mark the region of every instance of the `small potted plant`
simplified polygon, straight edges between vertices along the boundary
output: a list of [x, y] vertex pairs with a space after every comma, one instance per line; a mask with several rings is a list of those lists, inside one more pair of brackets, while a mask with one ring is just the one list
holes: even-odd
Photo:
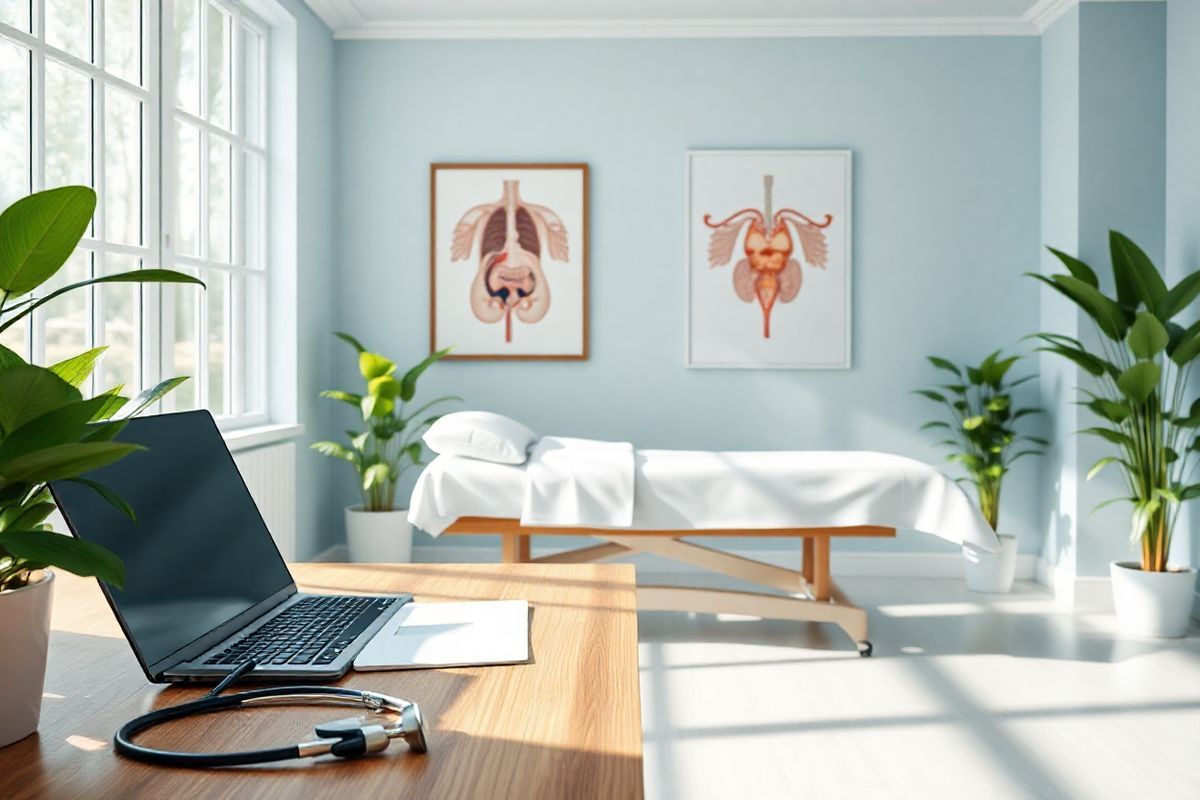
[[311, 448], [325, 455], [345, 461], [355, 469], [362, 498], [361, 504], [344, 509], [350, 560], [362, 563], [401, 563], [411, 561], [412, 527], [407, 518], [407, 507], [395, 508], [397, 482], [410, 467], [422, 465], [423, 445], [420, 436], [440, 415], [426, 415], [436, 405], [461, 398], [448, 396], [435, 399], [410, 410], [418, 379], [423, 372], [448, 353], [448, 349], [433, 353], [399, 378], [395, 378], [396, 364], [382, 355], [368, 351], [358, 340], [346, 333], [336, 333], [337, 337], [351, 345], [357, 352], [360, 373], [365, 383], [365, 390], [362, 394], [336, 390], [323, 391], [321, 395], [353, 406], [361, 419], [363, 430], [347, 430], [347, 444], [326, 440], [314, 443]]
[[1140, 562], [1112, 561], [1110, 567], [1114, 604], [1121, 627], [1130, 633], [1175, 638], [1186, 632], [1196, 580], [1196, 569], [1169, 564], [1172, 535], [1182, 504], [1200, 495], [1200, 483], [1191, 483], [1200, 445], [1200, 404], [1190, 380], [1190, 367], [1200, 353], [1200, 322], [1185, 328], [1173, 320], [1200, 295], [1200, 272], [1192, 272], [1170, 288], [1150, 258], [1126, 235], [1110, 231], [1110, 254], [1115, 294], [1102, 291], [1095, 271], [1087, 264], [1063, 252], [1049, 248], [1068, 270], [1066, 274], [1029, 274], [1071, 300], [1092, 321], [1096, 332], [1093, 345], [1055, 332], [1037, 334], [1043, 349], [1067, 359], [1095, 378], [1090, 388], [1081, 388], [1082, 401], [1099, 423], [1080, 432], [1101, 438], [1115, 449], [1115, 453], [1097, 461], [1087, 473], [1088, 480], [1113, 463], [1122, 473], [1128, 494], [1110, 501], [1131, 503], [1131, 541], [1140, 550]]
[[934, 366], [954, 376], [954, 381], [915, 392], [944, 408], [945, 418], [924, 423], [921, 430], [944, 430], [949, 437], [936, 443], [953, 449], [946, 459], [960, 464], [968, 475], [959, 479], [975, 486], [981, 512], [1000, 540], [1002, 550], [994, 555], [968, 545], [963, 546], [966, 582], [969, 589], [980, 592], [1003, 593], [1010, 591], [1015, 574], [1018, 541], [1014, 535], [1000, 533], [998, 526], [1002, 484], [1013, 463], [1026, 455], [1040, 455], [1047, 442], [1043, 439], [1018, 433], [1016, 424], [1021, 418], [1041, 412], [1035, 408], [1013, 408], [1012, 392], [1014, 388], [1035, 376], [1027, 376], [1011, 382], [1005, 379], [1020, 355], [1003, 357], [1000, 350], [989, 355], [977, 366], [959, 366], [945, 358], [927, 356]]
[[[0, 747], [35, 732], [39, 721], [47, 652], [54, 567], [82, 576], [94, 576], [121, 588], [125, 572], [119, 559], [102, 547], [54, 532], [45, 520], [55, 509], [46, 485], [51, 481], [72, 480], [89, 487], [130, 517], [135, 511], [105, 486], [80, 476], [128, 455], [136, 446], [112, 440], [127, 418], [151, 405], [183, 380], [172, 378], [131, 400], [117, 387], [86, 400], [80, 391], [106, 349], [94, 349], [46, 368], [26, 363], [20, 355], [0, 345], [0, 647], [3, 651], [0, 685]], [[193, 277], [166, 270], [141, 270], [82, 281], [38, 297], [33, 293], [59, 270], [76, 247], [94, 212], [97, 197], [88, 187], [63, 187], [22, 198], [0, 214], [0, 334], [29, 315], [32, 311], [65, 292], [100, 282], [165, 282], [200, 283]]]

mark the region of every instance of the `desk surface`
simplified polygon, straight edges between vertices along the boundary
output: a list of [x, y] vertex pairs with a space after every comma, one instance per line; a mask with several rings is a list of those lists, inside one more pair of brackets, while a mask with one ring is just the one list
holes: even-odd
[[[377, 593], [411, 591], [418, 600], [483, 599], [528, 599], [532, 606], [532, 664], [396, 672], [350, 673], [341, 683], [417, 700], [429, 728], [430, 754], [416, 757], [397, 740], [381, 755], [350, 762], [327, 759], [286, 762], [273, 766], [203, 771], [152, 767], [116, 757], [110, 739], [121, 723], [145, 711], [196, 696], [202, 689], [150, 685], [145, 679], [94, 581], [61, 574], [56, 582], [49, 659], [39, 733], [0, 750], [0, 773], [5, 797], [206, 797], [471, 798], [642, 797], [642, 748], [633, 567], [617, 565], [388, 565], [296, 564], [292, 570], [304, 590], [327, 593]], [[140, 742], [176, 749], [248, 749], [311, 739], [313, 724], [352, 715], [354, 710], [328, 706], [242, 710], [177, 722], [147, 733]]]

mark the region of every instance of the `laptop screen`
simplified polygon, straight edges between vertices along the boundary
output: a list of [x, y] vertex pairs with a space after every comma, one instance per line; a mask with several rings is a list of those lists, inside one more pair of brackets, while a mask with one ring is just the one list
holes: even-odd
[[136, 513], [136, 523], [89, 488], [70, 482], [56, 482], [52, 488], [60, 509], [77, 537], [109, 548], [125, 562], [125, 589], [108, 587], [110, 598], [145, 666], [153, 665], [294, 582], [211, 416], [205, 410], [132, 419], [116, 439], [148, 447], [87, 475], [122, 496]]

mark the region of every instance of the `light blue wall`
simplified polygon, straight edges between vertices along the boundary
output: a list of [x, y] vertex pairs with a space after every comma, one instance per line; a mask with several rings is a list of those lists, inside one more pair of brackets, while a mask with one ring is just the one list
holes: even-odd
[[[1083, 3], [1058, 20], [1043, 34], [1042, 205], [1043, 240], [1091, 263], [1111, 291], [1108, 231], [1115, 228], [1131, 236], [1160, 264], [1164, 251], [1166, 107], [1166, 35], [1165, 4], [1136, 2]], [[1071, 435], [1072, 431], [1095, 424], [1089, 412], [1074, 406], [1076, 385], [1089, 386], [1090, 377], [1053, 357], [1041, 358], [1043, 399], [1052, 411], [1053, 454], [1046, 464], [1042, 512], [1048, 531], [1042, 554], [1055, 566], [1058, 577], [1107, 575], [1110, 560], [1129, 558], [1129, 509], [1118, 504], [1094, 511], [1101, 502], [1127, 494], [1118, 471], [1108, 470], [1089, 482], [1082, 477], [1099, 458], [1111, 454], [1111, 448], [1093, 437]], [[1041, 299], [1043, 329], [1076, 337], [1097, 347], [1092, 323], [1047, 290]], [[1063, 271], [1053, 257], [1043, 254], [1043, 270]]]
[[337, 508], [329, 491], [333, 466], [307, 452], [307, 443], [330, 435], [333, 411], [315, 395], [326, 386], [335, 369], [326, 332], [334, 327], [336, 309], [333, 300], [336, 284], [334, 226], [335, 159], [334, 146], [334, 44], [331, 32], [302, 0], [280, 0], [282, 6], [294, 17], [298, 68], [296, 107], [297, 121], [297, 218], [296, 299], [298, 307], [296, 384], [299, 398], [295, 414], [307, 433], [297, 444], [297, 557], [309, 559], [342, 538]]
[[[1166, 255], [1168, 272], [1173, 281], [1200, 268], [1200, 127], [1200, 0], [1169, 0], [1167, 7], [1167, 113]], [[1200, 566], [1200, 507], [1193, 502], [1186, 519], [1187, 525], [1177, 533], [1173, 553], [1178, 562]], [[1195, 319], [1197, 314], [1194, 308], [1190, 319]]]
[[[921, 355], [934, 352], [965, 361], [1013, 343], [1039, 326], [1039, 290], [1019, 273], [1036, 267], [1039, 238], [1039, 41], [1034, 37], [761, 40], [393, 42], [340, 41], [336, 45], [336, 323], [405, 363], [419, 359], [428, 348], [428, 166], [435, 161], [587, 161], [591, 166], [591, 359], [581, 363], [447, 363], [429, 372], [422, 393], [461, 393], [470, 406], [511, 414], [539, 431], [635, 441], [641, 446], [706, 449], [853, 448], [885, 450], [934, 461], [941, 457], [915, 429], [931, 410], [907, 391], [938, 379]], [[854, 368], [848, 371], [690, 371], [683, 368], [683, 153], [689, 148], [797, 148], [848, 147], [854, 151]], [[1006, 490], [1003, 528], [1021, 535], [1023, 550], [1037, 551], [1042, 537], [1035, 463], [1027, 458], [1016, 469]], [[948, 548], [933, 538], [909, 533], [894, 543], [864, 545], [916, 550]], [[355, 380], [351, 361], [339, 350], [342, 382]], [[336, 474], [347, 503], [353, 499], [349, 475]], [[312, 320], [313, 336], [325, 334], [327, 319]]]
[[[1080, 82], [1079, 43], [1080, 12], [1077, 6], [1067, 12], [1042, 34], [1041, 47], [1041, 242], [1068, 253], [1079, 252], [1079, 90]], [[1042, 353], [1038, 359], [1042, 406], [1047, 412], [1047, 438], [1053, 443], [1042, 466], [1044, 478], [1040, 483], [1039, 521], [1046, 534], [1041, 554], [1065, 578], [1074, 578], [1078, 483], [1077, 453], [1073, 433], [1078, 427], [1074, 387], [1079, 383], [1079, 372], [1072, 364], [1052, 354]], [[1081, 326], [1080, 314], [1071, 302], [1046, 288], [1040, 291], [1040, 330], [1076, 336]], [[1044, 248], [1041, 252], [1041, 270], [1045, 275], [1061, 271], [1061, 263]]]

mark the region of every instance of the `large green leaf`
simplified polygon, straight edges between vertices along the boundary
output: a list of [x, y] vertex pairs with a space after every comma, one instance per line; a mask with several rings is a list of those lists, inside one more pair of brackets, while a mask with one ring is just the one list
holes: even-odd
[[394, 400], [385, 397], [368, 395], [364, 397], [361, 403], [361, 409], [364, 419], [374, 417], [385, 417], [391, 414], [395, 406]]
[[0, 463], [19, 456], [52, 446], [80, 441], [89, 431], [88, 424], [97, 412], [108, 402], [108, 398], [101, 396], [87, 400], [73, 401], [33, 419], [18, 427], [0, 441]]
[[350, 334], [343, 332], [334, 332], [336, 337], [351, 345], [359, 354], [366, 352], [367, 348], [358, 340]]
[[17, 366], [26, 363], [20, 355], [0, 343], [0, 369], [6, 369], [10, 367]]
[[401, 386], [400, 382], [390, 375], [385, 375], [372, 379], [368, 383], [368, 393], [372, 395], [378, 396], [390, 399], [394, 399], [401, 392]]
[[46, 295], [0, 324], [0, 334], [39, 307], [65, 293], [91, 285], [111, 283], [170, 283], [193, 284], [205, 287], [204, 283], [197, 278], [174, 270], [158, 269], [143, 269], [93, 278], [65, 286]]
[[961, 373], [959, 367], [952, 362], [944, 358], [931, 355], [927, 357], [928, 361], [936, 367], [952, 373], [961, 378]]
[[927, 389], [912, 390], [913, 393], [935, 402], [943, 403], [947, 402], [945, 397], [941, 394], [935, 391]]
[[400, 397], [403, 402], [409, 402], [415, 395], [417, 382], [422, 373], [433, 364], [445, 357], [452, 349], [446, 348], [430, 354], [417, 365], [408, 370], [401, 379], [401, 386]]
[[75, 477], [115, 462], [135, 451], [146, 449], [135, 444], [102, 441], [73, 443], [53, 446], [0, 462], [0, 483], [23, 482], [41, 483]]
[[1116, 366], [1101, 358], [1085, 351], [1056, 345], [1037, 348], [1038, 351], [1054, 353], [1068, 359], [1095, 377], [1099, 377], [1106, 372], [1114, 376], [1120, 372]]
[[[1168, 289], [1160, 273], [1146, 254], [1128, 237], [1116, 231], [1110, 231], [1110, 251], [1115, 279], [1119, 293], [1122, 286], [1128, 291], [1130, 287], [1140, 301], [1157, 314], [1168, 294]], [[1124, 297], [1121, 302], [1128, 304]]]
[[1156, 389], [1161, 373], [1160, 367], [1155, 362], [1143, 361], [1134, 364], [1117, 377], [1117, 386], [1134, 405], [1144, 403]]
[[370, 352], [360, 352], [359, 357], [360, 372], [364, 379], [369, 381], [375, 378], [390, 374], [396, 370], [396, 363], [379, 354]]
[[339, 443], [331, 441], [319, 441], [310, 445], [312, 449], [324, 455], [328, 456], [352, 463], [356, 462], [356, 455]]
[[1085, 263], [1063, 252], [1052, 247], [1046, 248], [1063, 263], [1074, 277], [1096, 288], [1099, 287], [1098, 277], [1092, 268]]
[[369, 491], [377, 485], [381, 485], [385, 484], [390, 480], [391, 474], [391, 470], [387, 464], [381, 463], [377, 463], [368, 467], [362, 474], [362, 487], [364, 491]]
[[1134, 323], [1130, 328], [1126, 339], [1128, 346], [1135, 356], [1141, 359], [1152, 359], [1167, 347], [1169, 340], [1169, 335], [1165, 327], [1154, 314], [1144, 311], [1139, 311], [1136, 316]]
[[1170, 359], [1180, 366], [1185, 366], [1200, 355], [1200, 322], [1197, 323], [1188, 328], [1170, 354]]
[[135, 397], [123, 408], [119, 418], [128, 419], [136, 416], [148, 408], [172, 390], [186, 381], [188, 377], [175, 377], [164, 380], [152, 387], [141, 392]]
[[1044, 283], [1070, 299], [1094, 320], [1103, 333], [1115, 341], [1120, 341], [1124, 338], [1127, 325], [1124, 313], [1119, 304], [1103, 294], [1093, 286], [1070, 275], [1055, 275], [1049, 278], [1036, 273], [1025, 273]]
[[0, 432], [9, 433], [30, 420], [66, 404], [81, 399], [79, 391], [51, 371], [37, 366], [24, 364], [0, 370]]
[[101, 346], [84, 352], [78, 355], [59, 362], [50, 366], [49, 369], [71, 385], [78, 388], [84, 383], [94, 370], [101, 357], [107, 350], [107, 346]]
[[15, 202], [0, 215], [0, 289], [13, 296], [22, 295], [38, 287], [56, 273], [71, 255], [88, 226], [96, 206], [96, 194], [92, 189], [82, 186], [67, 186], [36, 193]]
[[319, 393], [321, 397], [337, 400], [348, 404], [357, 407], [361, 404], [363, 396], [339, 390], [326, 390]]
[[1182, 311], [1200, 295], [1200, 272], [1193, 272], [1185, 277], [1170, 290], [1161, 304], [1158, 312], [1164, 320], [1172, 318]]
[[94, 576], [119, 588], [123, 588], [125, 575], [124, 565], [118, 557], [106, 549], [98, 545], [58, 533], [37, 530], [13, 531], [0, 532], [0, 546], [16, 557], [39, 564], [57, 567], [77, 575], [88, 577]]
[[118, 494], [106, 486], [96, 481], [85, 478], [70, 478], [69, 482], [80, 484], [93, 490], [103, 499], [134, 522], [137, 521], [135, 510]]
[[1130, 447], [1133, 443], [1129, 436], [1119, 431], [1107, 428], [1099, 427], [1092, 427], [1083, 429], [1079, 433], [1095, 436], [1106, 440], [1114, 444], [1122, 446]]

